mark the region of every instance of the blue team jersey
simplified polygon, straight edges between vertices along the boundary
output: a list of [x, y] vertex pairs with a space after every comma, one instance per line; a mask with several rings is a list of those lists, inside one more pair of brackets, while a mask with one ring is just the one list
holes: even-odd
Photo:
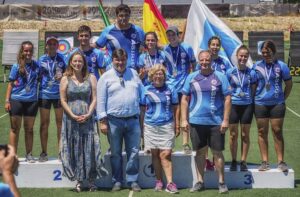
[[245, 70], [240, 70], [236, 67], [234, 67], [228, 70], [227, 69], [226, 75], [231, 87], [232, 87], [232, 91], [231, 98], [232, 104], [239, 105], [248, 105], [252, 103], [253, 103], [252, 91], [251, 86], [257, 82], [256, 75], [255, 71], [254, 70], [247, 67]]
[[106, 47], [110, 56], [112, 56], [113, 51], [116, 49], [122, 48], [127, 52], [128, 56], [127, 63], [127, 67], [136, 68], [137, 63], [138, 59], [140, 46], [141, 46], [144, 40], [144, 34], [143, 30], [139, 27], [135, 25], [131, 24], [129, 28], [125, 30], [121, 30], [116, 27], [115, 25], [111, 25], [105, 28], [96, 42], [97, 46], [102, 47], [100, 48]]
[[180, 43], [178, 47], [173, 47], [170, 45], [165, 46], [164, 51], [166, 55], [167, 61], [168, 80], [167, 82], [171, 88], [180, 93], [182, 89], [185, 81], [187, 77], [190, 72], [192, 64], [196, 62], [196, 61], [193, 50], [190, 46], [184, 43]]
[[146, 74], [144, 78], [142, 80], [143, 85], [145, 86], [150, 84], [150, 82], [148, 78], [148, 74], [147, 74], [150, 69], [151, 68], [156, 64], [162, 64], [166, 66], [166, 57], [163, 51], [157, 51], [157, 54], [153, 56], [148, 53], [144, 53], [139, 56], [139, 60], [137, 65], [137, 69], [144, 68], [146, 69]]
[[[228, 70], [233, 67], [230, 62], [226, 59], [219, 56], [217, 56], [219, 57], [214, 60], [212, 60], [211, 66], [213, 70], [215, 70], [221, 72], [225, 75], [227, 70]], [[196, 71], [201, 69], [201, 66], [198, 64], [197, 64], [195, 69]]]
[[199, 71], [195, 71], [188, 76], [185, 82], [182, 92], [185, 95], [190, 96], [191, 99], [189, 105], [189, 122], [193, 124], [204, 125], [220, 125], [223, 119], [224, 107], [224, 100], [226, 96], [231, 94], [231, 88], [227, 79], [221, 72], [215, 71], [208, 76], [202, 75]]
[[257, 88], [255, 98], [255, 104], [260, 105], [272, 105], [281, 104], [285, 102], [284, 97], [284, 93], [282, 89], [282, 82], [284, 81], [291, 80], [292, 78], [290, 74], [290, 71], [287, 65], [283, 62], [279, 60], [277, 60], [273, 63], [272, 64], [268, 64], [263, 60], [255, 63], [254, 68], [256, 72], [257, 78]]
[[14, 63], [11, 69], [9, 77], [9, 81], [11, 81], [13, 86], [11, 94], [11, 99], [26, 102], [30, 102], [37, 101], [37, 95], [38, 81], [39, 69], [38, 64], [36, 61], [32, 60], [33, 61], [25, 66], [26, 74], [25, 76], [21, 76], [19, 72], [19, 65]]
[[151, 83], [151, 85], [145, 87], [145, 89], [142, 95], [141, 102], [141, 104], [146, 106], [146, 109], [144, 121], [147, 124], [155, 126], [159, 126], [173, 121], [173, 114], [172, 105], [177, 105], [178, 103], [178, 93], [173, 91], [166, 85], [160, 88], [154, 87]]
[[[92, 48], [88, 51], [80, 51], [83, 52], [86, 58], [86, 60], [88, 64], [88, 71], [95, 76], [98, 81], [100, 77], [100, 75], [99, 69], [104, 69], [106, 66], [106, 59], [104, 56], [104, 51], [103, 53], [100, 49]], [[71, 55], [75, 52], [80, 50], [79, 48], [75, 48], [67, 54], [66, 61], [67, 62], [69, 62], [69, 59]]]
[[60, 98], [59, 89], [60, 81], [56, 80], [56, 76], [60, 78], [63, 74], [66, 68], [66, 66], [63, 55], [59, 53], [57, 53], [55, 57], [51, 58], [49, 55], [45, 54], [39, 58], [39, 77], [40, 81], [39, 88], [39, 98], [44, 99], [58, 99]]

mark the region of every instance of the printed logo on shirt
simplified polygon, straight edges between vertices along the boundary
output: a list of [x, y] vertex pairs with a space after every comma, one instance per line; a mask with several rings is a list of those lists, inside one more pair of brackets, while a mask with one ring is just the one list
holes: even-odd
[[94, 64], [96, 61], [96, 57], [94, 55], [92, 58], [91, 56], [91, 60]]
[[184, 52], [181, 53], [181, 57], [182, 59], [186, 58], [187, 54]]
[[137, 36], [134, 32], [132, 35], [131, 33], [131, 38], [134, 39], [136, 39]]
[[212, 85], [216, 85], [217, 84], [217, 80], [213, 79], [211, 82]]

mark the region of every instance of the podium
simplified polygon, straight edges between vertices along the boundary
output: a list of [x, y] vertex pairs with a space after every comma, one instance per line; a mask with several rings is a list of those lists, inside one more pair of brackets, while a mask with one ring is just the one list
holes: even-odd
[[[50, 158], [49, 161], [41, 163], [37, 161], [36, 163], [27, 163], [24, 158], [20, 158], [20, 164], [17, 175], [15, 176], [17, 184], [19, 188], [64, 188], [75, 187], [76, 182], [72, 182], [63, 176], [62, 165], [60, 161], [56, 159]], [[294, 188], [294, 170], [292, 169], [285, 173], [278, 170], [275, 166], [271, 166], [271, 170], [263, 172], [258, 171], [258, 165], [248, 165], [248, 172], [235, 171], [233, 172], [229, 170], [229, 166], [225, 165], [225, 181], [229, 189], [230, 188]], [[194, 162], [194, 157], [191, 155], [186, 155], [181, 152], [175, 152], [172, 154], [173, 170], [173, 181], [177, 184], [178, 188], [191, 188], [196, 181], [196, 174]], [[146, 155], [142, 151], [139, 153], [140, 165], [138, 182], [142, 188], [154, 188], [155, 184], [155, 176], [153, 167], [151, 163], [151, 155]], [[110, 174], [103, 178], [96, 180], [96, 185], [101, 188], [108, 188], [112, 187], [111, 179], [110, 156], [111, 155], [107, 154], [104, 157], [104, 165]], [[216, 171], [205, 171], [205, 188], [218, 188], [218, 177]], [[126, 156], [123, 152], [123, 169], [125, 169], [126, 162]]]

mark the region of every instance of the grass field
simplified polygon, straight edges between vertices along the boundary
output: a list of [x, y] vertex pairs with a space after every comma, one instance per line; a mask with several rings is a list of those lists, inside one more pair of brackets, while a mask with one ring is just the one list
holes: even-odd
[[[300, 117], [298, 117], [289, 110], [287, 110], [284, 126], [285, 148], [285, 160], [295, 171], [295, 189], [255, 189], [231, 190], [229, 194], [231, 196], [257, 196], [255, 197], [264, 196], [262, 197], [271, 196], [300, 196], [300, 175], [297, 173], [300, 172], [300, 154], [296, 152], [300, 151], [300, 142], [299, 127]], [[74, 196], [72, 195], [81, 196], [100, 196], [104, 195], [115, 196], [128, 196], [129, 190], [125, 189], [120, 192], [114, 193], [104, 190], [100, 190], [95, 193], [84, 192], [79, 194], [73, 192], [68, 188], [63, 189], [20, 189], [22, 196], [26, 197], [29, 196]], [[0, 124], [1, 128], [0, 133], [0, 144], [8, 143], [8, 137], [10, 125], [9, 118], [4, 109], [5, 94], [7, 83], [0, 83], [0, 110]], [[254, 121], [251, 128], [251, 145], [247, 162], [256, 164], [260, 163], [260, 158], [257, 140], [257, 131], [255, 121]], [[299, 103], [300, 91], [300, 78], [295, 77], [293, 80], [294, 82], [294, 86], [291, 94], [287, 102], [287, 107], [300, 114], [300, 107]], [[49, 135], [48, 150], [49, 156], [57, 156], [57, 147], [55, 123], [52, 110], [51, 117], [52, 115], [49, 131]], [[41, 151], [39, 137], [39, 115], [38, 113], [34, 128], [34, 144], [33, 155], [37, 158]], [[133, 196], [140, 196], [145, 197], [149, 196], [154, 197], [167, 195], [165, 192], [159, 193], [154, 192], [151, 188], [143, 191], [140, 193], [134, 193]], [[21, 131], [20, 136], [18, 153], [19, 157], [24, 157], [25, 153], [24, 138], [24, 132]], [[269, 147], [270, 161], [272, 163], [276, 163], [276, 160], [272, 136], [273, 135], [269, 135], [270, 141]], [[105, 136], [101, 135], [102, 152], [106, 152], [108, 147]], [[206, 190], [200, 194], [202, 195], [209, 196], [216, 196], [218, 190]], [[198, 196], [198, 193], [194, 194], [189, 193], [187, 189], [182, 189], [180, 192], [180, 196]], [[227, 163], [231, 160], [228, 143], [224, 152]], [[175, 150], [181, 150], [181, 137], [179, 137], [177, 141]], [[2, 51], [2, 43], [0, 40], [0, 51]], [[3, 76], [2, 67], [1, 69], [0, 76]], [[228, 135], [227, 133], [226, 141], [228, 142]], [[40, 46], [44, 46], [42, 42]], [[269, 180], [273, 182], [277, 180]], [[1, 53], [0, 55], [0, 61], [1, 59]]]

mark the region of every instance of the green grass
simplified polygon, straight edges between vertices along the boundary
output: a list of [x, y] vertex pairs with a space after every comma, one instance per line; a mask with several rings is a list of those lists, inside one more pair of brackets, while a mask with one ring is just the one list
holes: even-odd
[[[254, 196], [258, 197], [275, 196], [300, 196], [300, 175], [297, 173], [300, 172], [300, 155], [298, 152], [300, 149], [300, 142], [299, 127], [300, 118], [296, 116], [287, 109], [284, 126], [285, 148], [285, 160], [295, 171], [295, 181], [296, 189], [240, 189], [231, 190], [229, 196]], [[57, 189], [30, 189], [20, 189], [22, 196], [26, 197], [29, 196], [71, 196], [75, 195], [69, 188]], [[255, 120], [252, 125], [250, 135], [251, 145], [248, 157], [248, 162], [253, 163], [260, 163], [260, 159], [259, 150], [257, 142], [257, 132]], [[300, 93], [300, 78], [293, 77], [294, 85], [292, 92], [287, 102], [287, 106], [299, 114], [300, 114], [300, 107], [299, 103]], [[51, 110], [51, 120], [49, 130], [48, 152], [50, 156], [56, 157], [58, 151], [57, 146], [54, 112]], [[9, 129], [10, 127], [9, 116], [7, 115], [0, 119], [0, 124], [1, 128], [0, 133], [0, 144], [8, 143]], [[116, 193], [109, 192], [106, 190], [100, 190], [95, 193], [84, 192], [76, 195], [76, 196], [99, 196], [103, 195], [116, 196], [128, 196], [129, 190], [126, 189]], [[41, 150], [39, 138], [39, 128], [40, 122], [38, 113], [34, 128], [34, 142], [33, 155], [37, 157], [40, 153]], [[4, 109], [5, 94], [7, 83], [0, 83], [0, 110], [0, 117], [6, 113]], [[140, 193], [134, 193], [134, 196], [150, 197], [165, 196], [166, 192], [156, 193], [151, 188], [143, 191]], [[18, 153], [19, 157], [24, 157], [25, 154], [24, 135], [23, 129], [20, 134]], [[276, 160], [272, 135], [269, 135], [269, 145], [270, 163], [276, 163]], [[231, 159], [228, 144], [228, 135], [227, 133], [226, 144], [226, 148], [224, 152], [225, 159], [229, 163]], [[105, 136], [101, 135], [102, 152], [107, 152], [108, 144]], [[201, 195], [210, 196], [214, 196], [218, 193], [216, 189], [204, 191]], [[180, 196], [199, 196], [199, 194], [190, 194], [187, 189], [182, 189], [180, 192]], [[177, 140], [175, 150], [181, 150], [181, 136]], [[0, 39], [0, 52], [2, 44]], [[277, 180], [269, 180], [273, 182]], [[39, 46], [43, 46], [43, 42], [42, 44]]]

